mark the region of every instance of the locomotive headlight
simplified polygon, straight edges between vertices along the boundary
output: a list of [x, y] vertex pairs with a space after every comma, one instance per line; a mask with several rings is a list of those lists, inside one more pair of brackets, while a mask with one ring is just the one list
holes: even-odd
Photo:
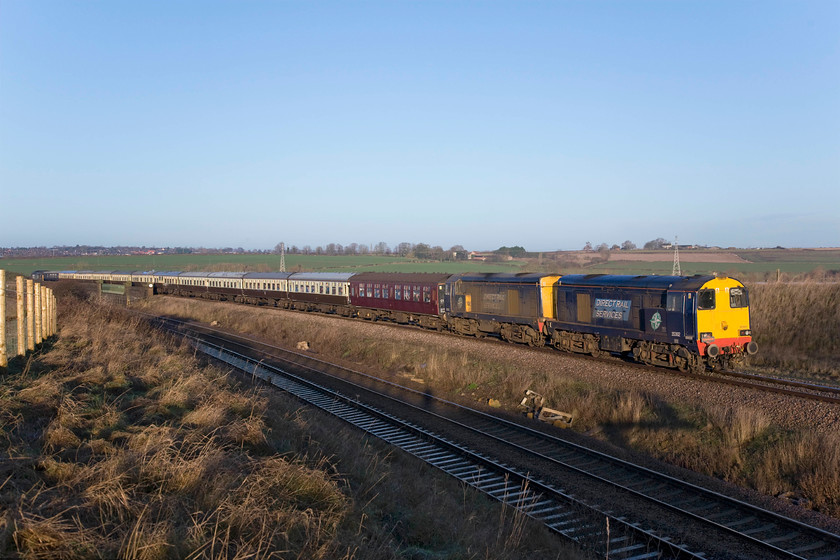
[[751, 336], [751, 330], [749, 329], [744, 329], [740, 330], [740, 336]]
[[702, 332], [704, 333], [700, 333], [700, 340], [705, 342], [706, 341], [710, 341], [714, 340], [714, 338], [711, 332]]

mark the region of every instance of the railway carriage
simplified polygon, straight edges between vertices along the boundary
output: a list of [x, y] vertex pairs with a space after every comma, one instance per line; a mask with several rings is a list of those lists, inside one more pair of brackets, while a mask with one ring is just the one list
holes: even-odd
[[155, 293], [168, 293], [167, 291], [169, 287], [177, 285], [178, 281], [178, 276], [182, 273], [177, 271], [155, 271], [153, 275], [153, 282], [155, 285]]
[[421, 273], [361, 273], [353, 276], [350, 283], [350, 299], [358, 317], [370, 320], [390, 320], [404, 324], [417, 324], [427, 328], [442, 329], [447, 325], [440, 315], [440, 299], [443, 295], [446, 281], [451, 275], [445, 274]]
[[107, 280], [113, 282], [131, 282], [133, 271], [113, 271], [108, 278], [104, 278], [103, 280]]
[[293, 273], [288, 278], [288, 295], [290, 302], [290, 308], [305, 311], [318, 311], [326, 313], [336, 313], [349, 316], [351, 312], [349, 293], [349, 282], [354, 273], [305, 272], [307, 273]]
[[194, 291], [206, 292], [209, 287], [209, 280], [207, 272], [184, 272], [179, 275], [178, 280], [178, 284], [182, 286], [187, 286]]
[[512, 274], [508, 273], [467, 273], [452, 276], [447, 280], [444, 313], [452, 329], [461, 334], [483, 337], [489, 334], [497, 334], [507, 341], [524, 343], [534, 346], [541, 346], [544, 342], [543, 330], [546, 321], [554, 316], [553, 287], [559, 276], [533, 273]]
[[155, 271], [134, 271], [131, 277], [132, 283], [140, 284], [148, 286], [153, 288]]
[[287, 307], [288, 301], [288, 279], [291, 273], [283, 272], [271, 272], [267, 273], [245, 273], [243, 279], [243, 303], [262, 305], [272, 305], [276, 306]]
[[37, 270], [32, 272], [31, 276], [33, 280], [37, 282], [46, 281], [56, 281], [60, 279], [60, 272], [56, 271], [51, 271]]

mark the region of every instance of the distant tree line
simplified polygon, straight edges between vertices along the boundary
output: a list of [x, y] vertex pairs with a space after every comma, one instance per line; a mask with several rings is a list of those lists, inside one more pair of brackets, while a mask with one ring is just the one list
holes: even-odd
[[[331, 256], [346, 255], [393, 255], [424, 260], [447, 261], [467, 259], [468, 251], [461, 245], [455, 245], [447, 250], [440, 246], [431, 246], [425, 243], [415, 243], [403, 242], [391, 247], [383, 241], [371, 246], [366, 244], [352, 243], [345, 245], [334, 243], [313, 247], [309, 245], [299, 247], [295, 245], [286, 246], [286, 254], [319, 255]], [[281, 250], [281, 243], [275, 246], [274, 252], [279, 254]]]
[[[637, 249], [636, 244], [629, 240], [625, 240], [621, 245], [615, 244], [611, 246], [606, 243], [602, 243], [594, 247], [588, 240], [583, 248], [584, 251], [600, 252], [600, 253], [617, 250], [628, 251]], [[643, 250], [659, 250], [672, 247], [671, 243], [665, 239], [660, 237], [646, 242], [643, 246]]]

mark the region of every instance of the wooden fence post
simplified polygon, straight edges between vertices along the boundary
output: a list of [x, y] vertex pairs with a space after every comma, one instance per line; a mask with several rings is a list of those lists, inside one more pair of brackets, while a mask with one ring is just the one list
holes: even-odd
[[27, 350], [34, 351], [35, 345], [34, 311], [35, 310], [34, 293], [34, 282], [30, 279], [26, 279], [26, 291], [27, 295], [26, 299], [27, 323]]
[[17, 278], [16, 286], [17, 306], [17, 356], [24, 356], [26, 352], [25, 320], [24, 305], [24, 279], [20, 274]]
[[46, 310], [45, 314], [46, 322], [45, 334], [45, 338], [49, 338], [53, 335], [52, 328], [52, 304], [53, 306], [52, 297], [52, 290], [48, 288], [46, 290]]
[[0, 269], [0, 368], [4, 368], [8, 366], [8, 361], [6, 345], [6, 275], [5, 270]]
[[47, 299], [48, 290], [45, 286], [41, 285], [41, 324], [42, 342], [48, 338], [48, 323], [47, 306], [48, 308]]
[[51, 336], [56, 336], [57, 332], [56, 324], [54, 318], [55, 318], [56, 300], [53, 290], [50, 290], [50, 324]]
[[42, 340], [41, 336], [42, 332], [41, 327], [41, 285], [35, 282], [33, 286], [34, 292], [34, 341], [36, 346], [40, 344]]

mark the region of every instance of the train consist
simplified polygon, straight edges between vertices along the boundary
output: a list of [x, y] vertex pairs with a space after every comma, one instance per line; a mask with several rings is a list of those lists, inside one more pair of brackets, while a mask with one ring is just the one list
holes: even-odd
[[496, 336], [505, 340], [536, 346], [549, 345], [565, 351], [598, 355], [605, 353], [620, 354], [646, 364], [696, 371], [724, 366], [758, 350], [750, 329], [748, 290], [739, 281], [723, 276], [656, 276], [511, 274], [341, 273], [149, 272], [126, 271], [39, 271], [32, 276], [44, 280], [68, 279], [144, 285], [156, 293], [319, 312], [371, 320], [384, 320], [477, 337]]

